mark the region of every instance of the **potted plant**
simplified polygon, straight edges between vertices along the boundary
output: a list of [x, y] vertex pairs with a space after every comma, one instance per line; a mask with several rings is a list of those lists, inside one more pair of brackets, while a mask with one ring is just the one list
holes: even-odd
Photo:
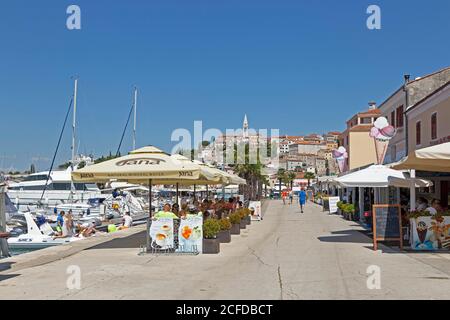
[[344, 218], [344, 219], [348, 220], [348, 215], [347, 204], [343, 204], [342, 207], [341, 212], [342, 210], [342, 214]]
[[240, 229], [246, 229], [247, 224], [246, 219], [246, 211], [245, 213], [244, 209], [240, 209], [235, 212], [238, 213], [241, 219], [240, 224]]
[[316, 194], [314, 198], [314, 202], [318, 204], [322, 204], [322, 192], [321, 194], [320, 192]]
[[240, 213], [234, 212], [236, 213], [232, 213], [229, 217], [229, 219], [232, 225], [230, 232], [233, 235], [239, 235], [240, 233], [240, 226], [241, 218], [239, 214]]
[[232, 225], [229, 219], [227, 218], [223, 218], [219, 220], [218, 219], [220, 226], [220, 230], [217, 236], [218, 239], [220, 243], [227, 243], [231, 242], [231, 234], [230, 230], [232, 227]]
[[342, 215], [343, 213], [343, 207], [344, 203], [342, 201], [338, 201], [337, 204], [338, 209], [338, 213]]
[[219, 222], [215, 219], [209, 218], [204, 221], [203, 226], [203, 233], [204, 237], [203, 242], [203, 250], [202, 250], [204, 254], [216, 254], [220, 252], [220, 241], [216, 238], [221, 228]]
[[245, 215], [244, 219], [246, 223], [246, 225], [250, 225], [251, 223], [251, 213], [252, 213], [250, 209], [248, 208], [244, 208], [241, 210], [243, 210]]
[[348, 220], [352, 220], [353, 219], [353, 215], [355, 212], [355, 208], [354, 204], [345, 204], [343, 208], [345, 214], [345, 218]]

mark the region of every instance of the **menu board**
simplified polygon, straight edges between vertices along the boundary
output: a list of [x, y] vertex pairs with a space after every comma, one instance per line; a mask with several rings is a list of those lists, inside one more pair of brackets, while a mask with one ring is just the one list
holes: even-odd
[[402, 239], [401, 218], [401, 209], [400, 205], [373, 205], [373, 230], [374, 234], [373, 238], [374, 244], [374, 250], [377, 250], [377, 241], [399, 241], [401, 250], [403, 247]]
[[253, 215], [251, 216], [251, 220], [256, 221], [260, 221], [263, 219], [262, 214], [261, 201], [250, 201], [249, 206], [250, 209], [254, 209]]
[[203, 218], [200, 216], [189, 216], [185, 219], [181, 219], [179, 228], [178, 233], [179, 245], [177, 251], [179, 252], [198, 253], [202, 253], [203, 229]]
[[174, 224], [172, 218], [159, 218], [159, 219], [152, 221], [149, 232], [151, 240], [150, 244], [153, 249], [163, 250], [172, 249], [174, 248]]
[[328, 200], [329, 204], [329, 208], [328, 209], [330, 213], [337, 213], [337, 208], [338, 210], [337, 204], [340, 200], [340, 198], [338, 197], [329, 197]]

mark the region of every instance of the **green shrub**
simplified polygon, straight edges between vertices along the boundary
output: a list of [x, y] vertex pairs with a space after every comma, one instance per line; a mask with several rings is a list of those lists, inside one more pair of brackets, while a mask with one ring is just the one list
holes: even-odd
[[232, 213], [229, 217], [230, 222], [233, 224], [240, 224], [241, 220], [241, 217], [239, 213], [235, 212], [236, 213]]
[[219, 232], [221, 228], [221, 226], [218, 220], [210, 218], [205, 220], [203, 226], [203, 230], [204, 238], [207, 239], [212, 239], [216, 238], [216, 237]]
[[346, 213], [351, 213], [351, 214], [355, 213], [355, 208], [354, 204], [344, 204], [342, 210]]
[[225, 218], [223, 218], [219, 220], [220, 226], [220, 230], [222, 231], [226, 231], [231, 229], [232, 225], [229, 219]]

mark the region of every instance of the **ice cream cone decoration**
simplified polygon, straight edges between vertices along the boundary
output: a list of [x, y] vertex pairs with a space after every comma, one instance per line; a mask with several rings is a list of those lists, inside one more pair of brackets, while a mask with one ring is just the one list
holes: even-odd
[[342, 173], [346, 171], [346, 159], [348, 158], [348, 154], [345, 148], [341, 146], [337, 150], [333, 150], [333, 156], [336, 160], [340, 171], [340, 173]]
[[428, 228], [426, 224], [426, 223], [421, 221], [417, 224], [417, 228], [416, 229], [420, 242], [423, 243], [425, 242], [427, 233], [428, 232]]
[[394, 126], [389, 125], [388, 120], [384, 117], [379, 117], [374, 123], [374, 127], [371, 129], [370, 134], [371, 137], [374, 138], [377, 160], [377, 164], [381, 165], [384, 161], [388, 146], [389, 142], [396, 133]]
[[381, 164], [385, 161], [384, 160], [387, 150], [389, 144], [389, 140], [381, 140], [375, 139], [375, 145], [377, 160], [377, 164]]

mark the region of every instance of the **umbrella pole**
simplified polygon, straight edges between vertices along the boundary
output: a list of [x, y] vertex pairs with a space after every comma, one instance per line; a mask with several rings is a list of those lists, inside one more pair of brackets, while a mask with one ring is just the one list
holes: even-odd
[[194, 183], [194, 189], [193, 193], [194, 201], [195, 203], [196, 197], [196, 186]]
[[176, 202], [178, 205], [179, 199], [179, 183], [176, 183]]
[[150, 178], [148, 182], [149, 184], [149, 216], [147, 220], [147, 230], [146, 234], [147, 252], [148, 252], [150, 248], [150, 236], [149, 232], [150, 230], [150, 226], [152, 215], [152, 181]]
[[209, 196], [208, 185], [206, 185], [206, 200], [209, 200]]

